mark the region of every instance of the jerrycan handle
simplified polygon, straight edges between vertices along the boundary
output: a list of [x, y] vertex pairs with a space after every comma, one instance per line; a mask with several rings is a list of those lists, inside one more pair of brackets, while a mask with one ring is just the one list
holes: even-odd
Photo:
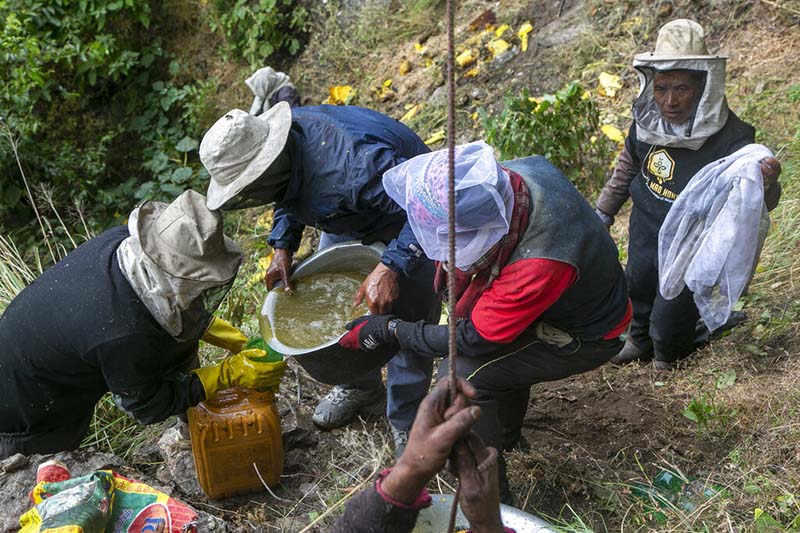
[[218, 391], [211, 399], [208, 399], [204, 402], [211, 407], [220, 408], [226, 407], [237, 404], [243, 400], [245, 396], [244, 391], [238, 387], [233, 387]]

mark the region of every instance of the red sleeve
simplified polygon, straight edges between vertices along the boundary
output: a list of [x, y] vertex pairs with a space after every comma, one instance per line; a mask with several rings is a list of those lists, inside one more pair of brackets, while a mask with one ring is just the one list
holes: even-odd
[[570, 287], [578, 277], [576, 268], [566, 263], [547, 259], [523, 259], [506, 266], [502, 269], [499, 277], [495, 280], [490, 288], [481, 295], [472, 311], [471, 319], [478, 333], [486, 340], [501, 343], [510, 343], [534, 322], [544, 311], [558, 300], [566, 289]]

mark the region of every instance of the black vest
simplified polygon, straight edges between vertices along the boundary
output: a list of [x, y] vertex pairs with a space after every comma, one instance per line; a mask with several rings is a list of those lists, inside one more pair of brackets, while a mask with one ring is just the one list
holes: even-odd
[[706, 165], [733, 153], [746, 145], [754, 142], [754, 128], [730, 112], [729, 117], [722, 129], [713, 135], [697, 151], [686, 148], [673, 148], [648, 144], [637, 140], [635, 122], [631, 129], [627, 144], [634, 159], [640, 161], [640, 171], [630, 185], [630, 193], [633, 203], [633, 209], [631, 217], [631, 227], [636, 233], [641, 232], [655, 239], [664, 220], [672, 204], [696, 173]]
[[627, 309], [627, 287], [615, 244], [591, 207], [561, 172], [542, 156], [533, 156], [500, 163], [505, 167], [519, 173], [530, 190], [531, 210], [528, 226], [511, 256], [508, 265], [519, 260], [536, 258], [560, 261], [575, 266], [578, 278], [558, 300], [541, 315], [542, 320], [578, 338], [593, 340], [601, 338], [619, 324]]

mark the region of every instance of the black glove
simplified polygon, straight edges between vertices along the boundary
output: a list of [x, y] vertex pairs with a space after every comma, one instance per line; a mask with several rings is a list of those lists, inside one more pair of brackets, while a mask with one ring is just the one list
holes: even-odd
[[348, 349], [369, 351], [398, 349], [399, 345], [394, 331], [400, 320], [392, 315], [365, 315], [350, 322], [345, 327], [350, 331], [338, 341], [341, 346]]

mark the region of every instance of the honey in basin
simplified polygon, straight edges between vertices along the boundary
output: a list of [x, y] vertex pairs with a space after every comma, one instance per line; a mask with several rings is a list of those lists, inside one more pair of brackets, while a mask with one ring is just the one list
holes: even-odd
[[355, 272], [316, 273], [293, 281], [294, 294], [289, 294], [280, 286], [271, 291], [275, 297], [274, 311], [270, 316], [260, 315], [261, 332], [265, 339], [273, 338], [286, 346], [298, 349], [314, 348], [338, 337], [345, 332], [345, 325], [350, 321], [369, 312], [365, 304], [354, 306], [353, 301], [358, 290], [367, 273]]

